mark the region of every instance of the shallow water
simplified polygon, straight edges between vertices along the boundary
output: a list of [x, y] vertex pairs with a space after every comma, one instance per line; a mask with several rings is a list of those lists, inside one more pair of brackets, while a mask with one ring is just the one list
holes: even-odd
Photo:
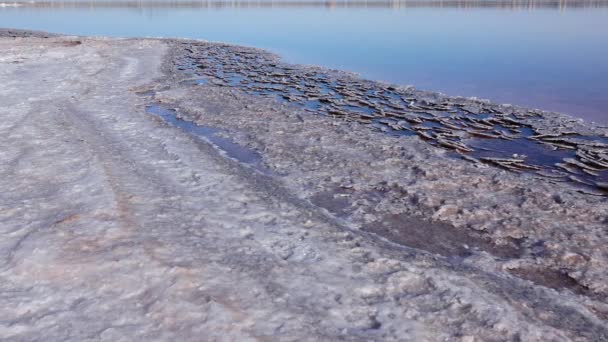
[[189, 121], [181, 120], [178, 116], [176, 111], [167, 106], [156, 104], [152, 104], [146, 107], [146, 111], [151, 114], [155, 115], [159, 117], [169, 124], [178, 128], [188, 133], [197, 138], [208, 142], [217, 148], [231, 158], [252, 167], [262, 173], [267, 174], [271, 172], [263, 166], [262, 158], [257, 152], [240, 145], [229, 139], [222, 136], [222, 131], [218, 129], [202, 125], [198, 125]]
[[421, 89], [436, 90], [452, 95], [479, 96], [497, 101], [563, 112], [594, 121], [608, 123], [608, 29], [608, 1], [515, 1], [511, 1], [335, 2], [275, 2], [139, 1], [92, 1], [39, 3], [20, 7], [0, 7], [0, 26], [89, 35], [190, 37], [262, 47], [281, 54], [290, 62], [320, 65], [359, 72], [366, 77], [402, 84], [411, 84]]

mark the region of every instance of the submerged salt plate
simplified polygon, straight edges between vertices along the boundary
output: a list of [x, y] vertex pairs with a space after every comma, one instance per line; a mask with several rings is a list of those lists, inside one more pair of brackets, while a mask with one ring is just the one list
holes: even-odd
[[[349, 74], [328, 71], [318, 68], [298, 67], [281, 62], [277, 57], [257, 50], [228, 45], [199, 43], [195, 44], [182, 44], [184, 56], [178, 63], [178, 70], [187, 74], [198, 83], [208, 83], [215, 86], [235, 87], [253, 95], [272, 97], [280, 101], [292, 104], [310, 112], [329, 116], [346, 121], [355, 121], [372, 126], [383, 132], [393, 135], [416, 135], [431, 144], [451, 151], [469, 161], [497, 166], [514, 172], [532, 172], [551, 181], [562, 181], [576, 183], [586, 188], [592, 188], [594, 193], [607, 195], [608, 179], [608, 138], [598, 135], [583, 135], [564, 126], [545, 127], [532, 124], [543, 121], [543, 113], [535, 110], [528, 110], [462, 98], [451, 98], [361, 79]], [[555, 131], [547, 134], [547, 127]]]

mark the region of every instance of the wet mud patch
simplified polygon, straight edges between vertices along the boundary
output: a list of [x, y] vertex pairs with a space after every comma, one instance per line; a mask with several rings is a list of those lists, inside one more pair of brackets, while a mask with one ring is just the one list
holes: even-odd
[[351, 205], [349, 197], [352, 191], [348, 189], [339, 188], [332, 191], [327, 191], [319, 192], [313, 195], [310, 200], [313, 204], [319, 207], [323, 208], [327, 210], [331, 213], [341, 218], [346, 217], [349, 211]]
[[278, 57], [256, 49], [220, 44], [183, 42], [176, 46], [184, 52], [174, 62], [178, 71], [188, 76], [185, 84], [208, 84], [221, 87], [233, 87], [252, 95], [269, 97], [315, 114], [323, 115], [346, 121], [356, 121], [395, 137], [416, 135], [431, 145], [454, 152], [451, 156], [482, 163], [516, 172], [531, 172], [548, 179], [576, 184], [596, 195], [608, 196], [608, 138], [600, 136], [582, 136], [564, 126], [549, 127], [552, 133], [546, 134], [547, 128], [533, 126], [530, 122], [542, 122], [542, 112], [462, 98], [451, 98], [444, 96], [362, 79], [350, 74], [311, 67], [301, 67], [282, 63]]
[[206, 126], [198, 125], [194, 123], [180, 119], [177, 110], [166, 105], [158, 104], [154, 104], [146, 106], [146, 111], [161, 118], [167, 123], [182, 130], [191, 135], [197, 138], [205, 141], [215, 146], [229, 157], [242, 163], [248, 165], [265, 174], [271, 173], [264, 165], [261, 155], [255, 151], [239, 144], [228, 138], [221, 136], [223, 132], [219, 129]]
[[65, 47], [73, 47], [77, 46], [82, 45], [82, 41], [78, 40], [75, 40], [71, 41], [66, 41], [61, 43], [62, 46]]
[[147, 89], [149, 90], [143, 90], [135, 91], [135, 93], [137, 96], [144, 97], [153, 97], [156, 93], [156, 91], [152, 89]]
[[530, 281], [538, 285], [558, 290], [569, 290], [577, 294], [584, 295], [590, 295], [590, 290], [563, 271], [548, 268], [534, 267], [519, 268], [509, 269], [508, 272], [513, 275], [519, 278]]
[[427, 251], [447, 257], [466, 257], [480, 251], [486, 252], [500, 258], [519, 258], [522, 254], [521, 247], [514, 245], [508, 245], [500, 246], [493, 243], [489, 239], [442, 222], [432, 222], [419, 217], [402, 214], [386, 215], [380, 220], [364, 225], [362, 229], [379, 235], [391, 241], [402, 245]]

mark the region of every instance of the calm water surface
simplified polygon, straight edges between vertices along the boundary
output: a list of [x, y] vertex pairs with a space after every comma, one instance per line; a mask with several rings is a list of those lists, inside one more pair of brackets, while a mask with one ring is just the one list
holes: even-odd
[[0, 27], [24, 28], [83, 35], [184, 37], [221, 41], [265, 48], [278, 53], [290, 62], [320, 65], [359, 72], [365, 77], [401, 84], [411, 84], [420, 89], [435, 90], [449, 94], [489, 98], [502, 103], [510, 103], [564, 112], [593, 121], [608, 123], [608, 2], [601, 1], [555, 2], [504, 1], [382, 2], [312, 2], [215, 2], [107, 1], [38, 3], [20, 7], [0, 7]]

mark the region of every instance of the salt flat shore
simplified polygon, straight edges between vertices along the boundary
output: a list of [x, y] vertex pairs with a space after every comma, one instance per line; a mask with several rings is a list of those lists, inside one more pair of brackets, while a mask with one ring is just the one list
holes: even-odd
[[[420, 135], [393, 136], [364, 119], [324, 114], [226, 83], [214, 70], [203, 77], [183, 66], [185, 56], [199, 60], [193, 69], [207, 71], [206, 58], [211, 52], [225, 54], [244, 68], [243, 55], [265, 59], [275, 67], [281, 62], [262, 50], [186, 40], [89, 38], [0, 29], [0, 271], [0, 339], [13, 341], [98, 340], [333, 340], [466, 341], [608, 341], [608, 204], [597, 189], [582, 188], [575, 182], [555, 182], [552, 178], [458, 158], [453, 149], [431, 144]], [[566, 133], [603, 135], [605, 130], [557, 115], [535, 112], [520, 119], [549, 136], [553, 126]], [[360, 81], [353, 75], [311, 67], [288, 66], [290, 76], [304, 77], [314, 69], [316, 79]], [[440, 95], [412, 92], [413, 100], [436, 98]], [[466, 108], [492, 104], [464, 99]], [[527, 112], [514, 107], [508, 115]]]

